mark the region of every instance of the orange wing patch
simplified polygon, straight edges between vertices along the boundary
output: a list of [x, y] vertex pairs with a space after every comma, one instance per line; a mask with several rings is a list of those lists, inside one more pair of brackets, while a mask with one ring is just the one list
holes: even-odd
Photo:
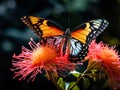
[[46, 37], [53, 36], [62, 35], [64, 32], [54, 27], [49, 26], [45, 25], [41, 25], [39, 26], [42, 31], [43, 35], [42, 37]]
[[[25, 16], [22, 18], [22, 21], [29, 27], [40, 37], [47, 37], [51, 36], [62, 35], [64, 32], [60, 30], [60, 29], [53, 25], [52, 26], [53, 23], [49, 21], [44, 19], [44, 18], [33, 16], [27, 16], [29, 17]], [[48, 25], [48, 23], [50, 24], [52, 25]]]
[[48, 20], [44, 20], [40, 26], [39, 27], [41, 30], [43, 34], [42, 38], [43, 37], [47, 37], [51, 36], [62, 35], [64, 32], [53, 26], [51, 26], [47, 25]]
[[71, 33], [71, 36], [76, 39], [80, 41], [85, 44], [86, 42], [87, 37], [91, 31], [90, 26], [90, 24], [88, 23], [86, 23], [86, 28], [84, 29], [80, 29], [79, 31], [79, 29], [74, 32]]
[[42, 18], [41, 18], [33, 16], [29, 16], [29, 18], [33, 25], [34, 24], [38, 24], [38, 22], [41, 24], [39, 21], [40, 19], [44, 19]]

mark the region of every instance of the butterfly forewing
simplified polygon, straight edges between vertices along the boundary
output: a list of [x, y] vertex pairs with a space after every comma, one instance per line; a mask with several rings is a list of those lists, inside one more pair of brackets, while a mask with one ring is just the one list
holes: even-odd
[[108, 26], [108, 22], [106, 20], [102, 19], [95, 19], [97, 20], [92, 20], [88, 22], [83, 24], [76, 27], [71, 34], [72, 37], [76, 39], [85, 44], [88, 43], [89, 43], [94, 39]]
[[33, 30], [37, 35], [37, 36], [41, 37], [43, 34], [40, 28], [39, 29], [39, 25], [41, 25], [44, 20], [45, 19], [37, 17], [29, 16], [28, 17], [26, 16], [22, 17], [21, 19], [23, 22], [25, 24]]
[[75, 56], [76, 55], [78, 56], [79, 54], [79, 59], [83, 59], [86, 55], [88, 50], [88, 47], [92, 40], [93, 40], [103, 31], [105, 30], [108, 25], [108, 21], [107, 21], [103, 19], [95, 19], [97, 20], [92, 20], [88, 22], [83, 24], [76, 27], [71, 34], [71, 36], [73, 40], [74, 41], [70, 41], [72, 42], [71, 47], [71, 51], [74, 51], [70, 53], [72, 54], [71, 55]]
[[101, 34], [102, 31], [104, 31], [104, 28], [105, 30], [109, 23], [107, 22], [109, 21], [107, 21], [103, 19], [96, 19], [98, 20], [93, 20], [89, 22], [91, 31], [86, 40], [86, 42], [90, 43], [93, 39], [94, 39], [100, 34]]
[[21, 18], [24, 23], [29, 27], [36, 33], [38, 37], [43, 38], [53, 36], [62, 35], [63, 34], [63, 30], [62, 32], [61, 30], [57, 25], [50, 21], [44, 19], [44, 18], [32, 16], [25, 16]]

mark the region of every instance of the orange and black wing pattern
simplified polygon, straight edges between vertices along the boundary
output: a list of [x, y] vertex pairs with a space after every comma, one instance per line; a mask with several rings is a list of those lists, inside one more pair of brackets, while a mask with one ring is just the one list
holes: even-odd
[[104, 32], [104, 28], [105, 30], [109, 23], [107, 22], [109, 21], [107, 21], [104, 19], [95, 19], [97, 20], [92, 20], [88, 22], [83, 24], [76, 27], [71, 34], [72, 37], [78, 40], [84, 44], [90, 43], [93, 39], [95, 39], [103, 30]]
[[86, 55], [87, 54], [89, 45], [91, 42], [93, 40], [102, 32], [105, 30], [109, 23], [107, 23], [109, 22], [104, 19], [95, 19], [97, 20], [92, 20], [86, 23], [84, 23], [76, 27], [71, 34], [72, 39], [71, 40], [71, 45], [72, 45], [71, 47], [72, 55], [79, 55], [79, 59], [83, 59]]
[[61, 30], [57, 25], [50, 21], [44, 19], [44, 18], [33, 16], [25, 16], [20, 19], [23, 21], [24, 25], [25, 24], [33, 30], [37, 35], [37, 36], [41, 38], [42, 37], [43, 38], [52, 36], [56, 36], [61, 35], [65, 32], [61, 31]]

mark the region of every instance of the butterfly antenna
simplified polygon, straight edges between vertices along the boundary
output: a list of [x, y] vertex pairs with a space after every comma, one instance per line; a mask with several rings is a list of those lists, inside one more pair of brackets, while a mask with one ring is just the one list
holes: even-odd
[[69, 14], [67, 14], [67, 18], [68, 16], [67, 21], [68, 27], [69, 29], [70, 24], [69, 20], [70, 22], [69, 18]]

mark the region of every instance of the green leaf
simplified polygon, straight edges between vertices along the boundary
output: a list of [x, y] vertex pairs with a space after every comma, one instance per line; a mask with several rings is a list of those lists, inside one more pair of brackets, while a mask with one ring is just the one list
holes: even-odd
[[95, 74], [97, 71], [97, 69], [93, 69], [91, 70], [92, 74]]
[[71, 89], [74, 90], [80, 90], [78, 86], [76, 85]]
[[64, 82], [62, 77], [61, 76], [58, 80], [57, 85], [58, 83], [59, 87], [63, 88], [61, 89], [64, 90], [65, 90], [65, 82]]
[[90, 82], [88, 78], [83, 78], [83, 82], [82, 85], [84, 90], [88, 89], [89, 85], [90, 87]]
[[[69, 90], [75, 83], [76, 82], [71, 82], [70, 84], [69, 82], [69, 86], [68, 89], [65, 90]], [[78, 86], [76, 85], [70, 90], [80, 90]]]
[[80, 73], [79, 72], [74, 70], [75, 71], [72, 71], [69, 73], [78, 78], [80, 75]]
[[97, 69], [92, 69], [91, 71], [91, 75], [90, 73], [89, 77], [92, 78], [94, 82], [96, 81], [97, 73]]

